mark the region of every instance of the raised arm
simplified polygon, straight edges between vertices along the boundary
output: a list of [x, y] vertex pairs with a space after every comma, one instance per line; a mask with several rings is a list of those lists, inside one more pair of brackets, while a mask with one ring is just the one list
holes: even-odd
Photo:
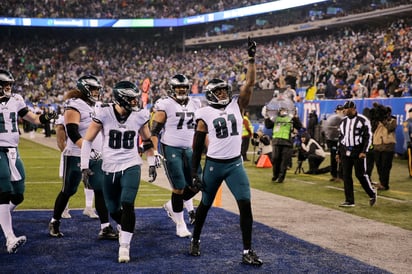
[[248, 62], [246, 78], [246, 82], [240, 89], [240, 94], [238, 102], [240, 108], [243, 114], [243, 110], [249, 105], [250, 100], [256, 80], [256, 69], [255, 60], [256, 46], [256, 42], [249, 38], [248, 39], [248, 46], [247, 50], [248, 54]]

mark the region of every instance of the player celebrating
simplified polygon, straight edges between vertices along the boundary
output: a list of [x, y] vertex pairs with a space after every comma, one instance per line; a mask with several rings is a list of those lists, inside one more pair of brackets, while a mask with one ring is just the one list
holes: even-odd
[[92, 149], [92, 142], [101, 131], [103, 138], [103, 161], [102, 168], [104, 172], [103, 187], [104, 194], [110, 215], [119, 224], [119, 248], [118, 259], [119, 263], [126, 263], [130, 261], [130, 245], [135, 227], [135, 201], [140, 183], [142, 160], [138, 152], [138, 140], [139, 134], [143, 141], [143, 146], [148, 160], [150, 181], [153, 182], [157, 176], [153, 145], [150, 139], [151, 135], [148, 124], [150, 115], [148, 110], [139, 108], [141, 93], [135, 85], [127, 80], [116, 83], [113, 92], [113, 103], [107, 104], [97, 109], [84, 138], [81, 155], [81, 167], [85, 182], [93, 173], [89, 168], [88, 156]]
[[[202, 198], [196, 212], [196, 220], [189, 253], [194, 256], [200, 256], [200, 235], [208, 212], [212, 205], [218, 189], [224, 180], [234, 196], [237, 202], [240, 214], [240, 222], [243, 244], [243, 253], [242, 262], [245, 264], [259, 266], [263, 263], [252, 249], [252, 229], [253, 219], [250, 198], [250, 184], [244, 168], [241, 156], [241, 136], [243, 120], [243, 112], [249, 103], [255, 83], [256, 75], [255, 55], [256, 49], [256, 43], [249, 38], [248, 45], [248, 52], [249, 58], [246, 79], [246, 83], [241, 87], [239, 96], [232, 97], [231, 88], [225, 81], [218, 79], [211, 80], [206, 87], [205, 94], [208, 106], [195, 111], [196, 129], [193, 144], [192, 171], [193, 185], [202, 185]], [[202, 181], [197, 174], [206, 138], [208, 134], [208, 146]]]
[[15, 80], [11, 73], [7, 70], [1, 69], [0, 72], [0, 133], [0, 224], [6, 239], [7, 253], [16, 253], [21, 246], [25, 244], [26, 240], [26, 236], [22, 236], [16, 237], [13, 230], [11, 212], [24, 200], [25, 178], [25, 173], [23, 164], [18, 151], [19, 136], [18, 121], [19, 116], [31, 123], [39, 125], [48, 122], [57, 116], [55, 112], [51, 112], [38, 115], [30, 111], [26, 105], [21, 95], [12, 93], [12, 85]]
[[191, 164], [192, 152], [191, 145], [193, 141], [194, 127], [194, 122], [193, 118], [195, 110], [200, 107], [200, 101], [188, 97], [190, 88], [189, 81], [187, 77], [181, 74], [177, 74], [170, 79], [169, 86], [169, 96], [156, 101], [154, 108], [155, 112], [152, 121], [152, 140], [155, 148], [158, 148], [158, 137], [162, 130], [161, 139], [161, 145], [160, 149], [165, 161], [164, 168], [172, 188], [172, 192], [171, 199], [164, 206], [169, 216], [176, 224], [176, 235], [180, 237], [188, 237], [192, 235], [188, 230], [183, 215], [183, 205], [187, 208], [189, 215], [189, 221], [192, 225], [195, 220], [192, 197], [197, 193], [188, 187], [191, 185]]
[[[60, 220], [68, 202], [71, 196], [75, 194], [82, 178], [82, 174], [79, 166], [81, 149], [83, 141], [83, 137], [91, 120], [91, 115], [98, 106], [96, 103], [100, 97], [100, 91], [102, 87], [98, 79], [92, 75], [88, 75], [79, 78], [77, 82], [77, 89], [70, 90], [66, 95], [64, 118], [64, 122], [68, 137], [64, 154], [64, 162], [63, 185], [61, 190], [56, 198], [54, 207], [53, 216], [49, 224], [49, 235], [53, 237], [63, 237], [64, 235], [60, 231]], [[105, 203], [102, 188], [103, 173], [101, 169], [101, 146], [102, 148], [101, 136], [98, 137], [93, 144], [93, 150], [89, 157], [94, 175], [87, 184], [85, 181], [85, 187], [93, 189], [95, 194], [95, 206], [101, 223], [98, 238], [103, 239], [114, 240], [118, 239], [117, 233], [110, 224], [108, 212]]]

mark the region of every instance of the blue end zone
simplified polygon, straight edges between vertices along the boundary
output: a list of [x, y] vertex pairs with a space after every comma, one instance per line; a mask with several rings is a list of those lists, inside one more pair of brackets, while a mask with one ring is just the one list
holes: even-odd
[[52, 215], [51, 211], [17, 211], [13, 213], [13, 220], [16, 236], [27, 235], [28, 242], [15, 254], [8, 255], [4, 247], [5, 239], [1, 232], [0, 240], [3, 247], [0, 253], [0, 273], [78, 273], [82, 272], [97, 273], [245, 273], [253, 272], [258, 273], [389, 273], [389, 272], [309, 243], [259, 223], [254, 223], [253, 247], [264, 262], [264, 266], [257, 268], [241, 264], [242, 245], [241, 241], [238, 215], [219, 208], [211, 208], [201, 238], [201, 257], [188, 256], [189, 239], [178, 238], [175, 234], [175, 227], [164, 211], [156, 208], [138, 209], [136, 211], [136, 231], [133, 237], [130, 254], [132, 260], [127, 264], [117, 264], [118, 248], [118, 241], [97, 240], [100, 225], [99, 221], [83, 216], [81, 210], [71, 210], [72, 219], [62, 219], [61, 231], [65, 234], [64, 238], [56, 239], [48, 236], [48, 223]]

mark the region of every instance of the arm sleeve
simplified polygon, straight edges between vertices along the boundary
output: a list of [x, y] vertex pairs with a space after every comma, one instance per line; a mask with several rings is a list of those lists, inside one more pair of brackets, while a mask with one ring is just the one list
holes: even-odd
[[74, 123], [70, 123], [66, 125], [67, 134], [71, 141], [75, 144], [78, 140], [82, 138], [82, 136], [80, 134], [78, 128], [80, 127], [76, 124]]
[[193, 142], [193, 146], [192, 165], [192, 174], [197, 174], [197, 171], [200, 165], [201, 158], [207, 133], [205, 132], [200, 131], [196, 131], [194, 135]]

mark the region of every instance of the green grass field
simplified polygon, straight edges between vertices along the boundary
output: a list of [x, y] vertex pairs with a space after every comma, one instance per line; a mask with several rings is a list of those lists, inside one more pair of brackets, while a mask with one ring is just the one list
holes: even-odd
[[[338, 205], [344, 200], [343, 183], [329, 183], [330, 174], [318, 175], [294, 174], [297, 159], [293, 158], [293, 168], [288, 172], [285, 182], [281, 184], [271, 182], [272, 173], [270, 168], [256, 168], [252, 161], [244, 163], [253, 188], [322, 206], [397, 226], [405, 229], [412, 230], [412, 179], [408, 176], [406, 160], [395, 159], [391, 173], [391, 190], [379, 192], [377, 206], [370, 207], [368, 203], [369, 199], [355, 178], [355, 195], [356, 207], [348, 209], [339, 208]], [[25, 165], [26, 173], [26, 187], [25, 200], [18, 209], [52, 209], [57, 195], [61, 187], [61, 180], [58, 176], [60, 153], [61, 152], [21, 138], [20, 143], [20, 153]], [[137, 207], [159, 207], [170, 198], [170, 190], [142, 181], [136, 202]], [[84, 196], [82, 186], [70, 202], [70, 208], [84, 208]], [[377, 181], [378, 177], [375, 169], [371, 180]], [[307, 163], [303, 163], [304, 170], [308, 169]], [[326, 159], [322, 166], [327, 164], [330, 159]]]

